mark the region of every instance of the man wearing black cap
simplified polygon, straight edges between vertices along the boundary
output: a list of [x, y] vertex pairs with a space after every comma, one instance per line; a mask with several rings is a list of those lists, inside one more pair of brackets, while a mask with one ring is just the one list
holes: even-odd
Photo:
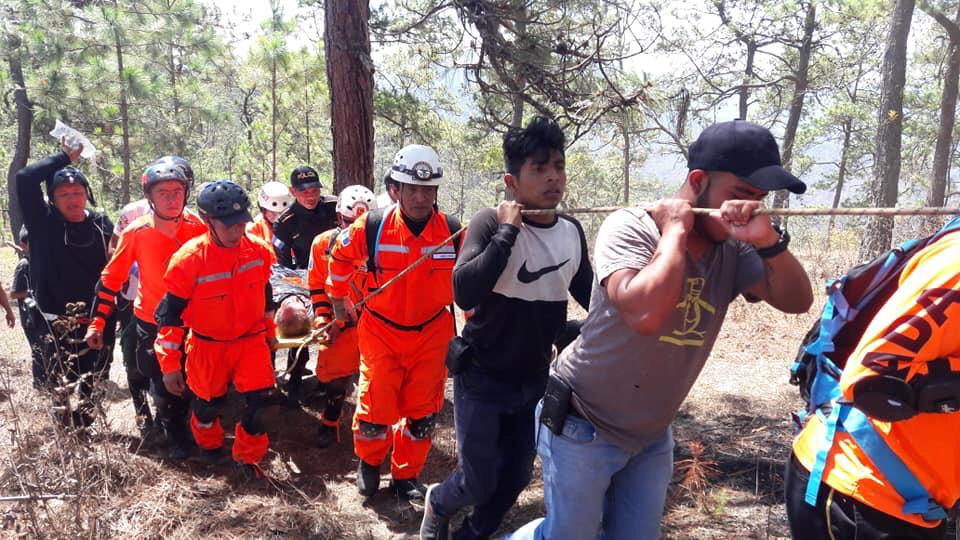
[[[293, 170], [290, 179], [295, 202], [282, 213], [273, 224], [274, 238], [273, 242], [279, 264], [291, 269], [306, 270], [308, 266], [312, 243], [315, 237], [326, 231], [338, 226], [336, 210], [337, 197], [326, 197], [321, 194], [321, 185], [317, 171], [310, 166], [302, 165]], [[295, 348], [288, 351], [288, 368], [290, 376], [286, 389], [291, 406], [298, 406], [301, 399], [301, 383], [310, 354], [304, 347], [298, 357]]]
[[[812, 290], [805, 270], [788, 250], [789, 236], [773, 228], [767, 215], [752, 215], [770, 190], [785, 189], [801, 194], [806, 186], [782, 167], [777, 144], [768, 129], [740, 120], [709, 126], [690, 148], [687, 178], [673, 198], [660, 201], [648, 209], [624, 209], [608, 216], [598, 234], [594, 253], [596, 271], [589, 313], [579, 338], [555, 361], [545, 395], [538, 410], [538, 451], [542, 460], [547, 517], [522, 527], [511, 538], [579, 539], [596, 537], [601, 530], [604, 538], [658, 539], [659, 525], [672, 472], [673, 445], [670, 423], [707, 360], [729, 305], [740, 294], [788, 313], [804, 313], [812, 304]], [[710, 215], [693, 215], [692, 207], [716, 208]]]
[[274, 224], [274, 245], [279, 263], [286, 267], [296, 269], [306, 269], [308, 265], [312, 241], [318, 235], [337, 226], [336, 209], [337, 198], [321, 195], [321, 185], [316, 169], [302, 164], [291, 173], [291, 186], [296, 202], [284, 211]]
[[[83, 147], [73, 149], [65, 146], [62, 152], [21, 169], [16, 176], [19, 201], [31, 244], [30, 280], [40, 313], [38, 331], [45, 346], [43, 356], [47, 363], [48, 383], [55, 385], [57, 377], [64, 376], [69, 381], [83, 380], [79, 386], [83, 403], [67, 420], [80, 425], [88, 425], [92, 422], [90, 396], [94, 379], [109, 363], [109, 358], [87, 348], [83, 339], [89, 309], [100, 273], [106, 263], [113, 225], [106, 216], [86, 209], [87, 201], [93, 201], [87, 180], [81, 172], [69, 165], [78, 158]], [[49, 202], [44, 201], [40, 185], [44, 181]]]

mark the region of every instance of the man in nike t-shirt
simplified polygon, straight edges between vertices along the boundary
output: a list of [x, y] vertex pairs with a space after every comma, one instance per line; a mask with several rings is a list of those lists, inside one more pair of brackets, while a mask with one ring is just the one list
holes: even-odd
[[441, 484], [433, 484], [428, 491], [420, 538], [447, 539], [450, 519], [461, 509], [472, 505], [473, 510], [453, 537], [458, 538], [487, 538], [497, 530], [502, 519], [530, 479], [535, 450], [534, 411], [545, 390], [552, 349], [566, 322], [568, 293], [585, 309], [589, 304], [593, 274], [588, 257], [586, 240], [580, 224], [570, 217], [552, 214], [521, 217], [521, 209], [555, 209], [564, 196], [566, 180], [564, 165], [565, 138], [559, 126], [549, 118], [535, 117], [525, 128], [508, 131], [503, 143], [506, 172], [504, 182], [516, 199], [478, 212], [471, 221], [453, 276], [456, 303], [469, 314], [462, 338], [453, 340], [447, 362], [454, 375], [454, 409], [459, 467]]

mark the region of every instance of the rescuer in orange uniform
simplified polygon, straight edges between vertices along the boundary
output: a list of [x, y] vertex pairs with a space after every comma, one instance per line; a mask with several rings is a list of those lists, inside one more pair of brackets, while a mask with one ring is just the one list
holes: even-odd
[[[851, 407], [843, 428], [836, 427], [832, 441], [827, 438], [830, 413], [813, 415], [795, 439], [785, 478], [787, 512], [794, 539], [867, 539], [880, 538], [947, 539], [947, 516], [960, 502], [960, 416], [960, 264], [957, 254], [960, 249], [960, 231], [948, 233], [914, 255], [902, 270], [896, 290], [876, 312], [846, 363], [838, 384], [842, 395], [834, 407]], [[808, 485], [820, 452], [826, 452], [820, 484]], [[863, 436], [869, 431], [849, 422], [859, 416], [873, 428], [876, 440]], [[870, 458], [885, 455], [885, 462]], [[908, 491], [900, 489], [916, 482]]]
[[279, 182], [271, 181], [261, 186], [257, 197], [260, 214], [246, 225], [247, 233], [261, 239], [269, 245], [273, 246], [274, 235], [273, 230], [273, 225], [282, 212], [292, 205], [295, 199], [287, 186]]
[[[210, 229], [208, 233], [192, 240], [174, 254], [164, 279], [167, 291], [156, 312], [159, 330], [154, 347], [163, 373], [163, 382], [170, 393], [181, 396], [188, 386], [195, 396], [190, 424], [195, 440], [202, 450], [204, 459], [212, 464], [224, 461], [224, 431], [220, 421], [220, 409], [230, 383], [246, 398], [242, 420], [236, 424], [232, 456], [247, 480], [263, 477], [258, 463], [267, 452], [269, 442], [261, 417], [269, 401], [275, 382], [270, 350], [276, 345], [272, 293], [269, 281], [271, 256], [268, 246], [245, 235], [245, 224], [251, 220], [248, 197], [240, 186], [228, 180], [218, 180], [204, 187], [197, 200], [200, 213]], [[186, 386], [179, 366], [186, 329]]]
[[[94, 304], [94, 317], [88, 327], [85, 339], [91, 348], [102, 349], [104, 329], [116, 308], [117, 295], [127, 280], [132, 266], [138, 264], [140, 281], [134, 305], [138, 341], [137, 350], [137, 371], [149, 380], [158, 419], [172, 445], [170, 454], [173, 459], [185, 459], [192, 451], [192, 443], [187, 433], [186, 422], [189, 402], [182, 397], [168, 393], [163, 385], [162, 374], [152, 347], [157, 331], [154, 313], [165, 290], [163, 279], [170, 258], [187, 241], [204, 233], [208, 229], [199, 217], [185, 209], [186, 201], [191, 189], [191, 183], [183, 166], [171, 157], [164, 157], [147, 167], [141, 179], [142, 189], [152, 211], [137, 218], [126, 227], [110, 260], [102, 272]], [[138, 427], [147, 419], [137, 417]]]
[[[343, 322], [357, 318], [350, 304], [350, 285], [356, 268], [367, 263], [371, 288], [378, 288], [434, 247], [440, 247], [430, 258], [367, 303], [359, 320], [358, 339], [361, 358], [358, 404], [353, 424], [355, 451], [360, 459], [357, 481], [359, 492], [368, 497], [379, 489], [379, 467], [392, 447], [391, 471], [393, 489], [404, 498], [422, 498], [425, 490], [417, 479], [430, 448], [436, 415], [441, 408], [446, 370], [444, 360], [449, 341], [454, 336], [454, 319], [446, 307], [453, 302], [452, 273], [457, 254], [454, 242], [442, 243], [460, 228], [460, 223], [436, 210], [435, 205], [442, 172], [436, 151], [421, 145], [409, 145], [396, 154], [391, 173], [400, 184], [398, 205], [364, 214], [339, 236], [331, 251], [329, 295], [335, 317]], [[367, 226], [372, 230], [373, 257], [368, 246]]]
[[[347, 392], [353, 384], [354, 376], [358, 371], [360, 359], [355, 325], [335, 325], [328, 330], [327, 342], [321, 345], [318, 357], [316, 373], [324, 403], [317, 443], [323, 449], [337, 440], [343, 403]], [[313, 240], [308, 268], [308, 284], [315, 316], [314, 325], [318, 327], [326, 326], [333, 318], [327, 291], [329, 270], [330, 251], [340, 232], [351, 224], [361, 215], [368, 211], [377, 209], [376, 195], [363, 185], [346, 186], [341, 192], [336, 209], [340, 227], [324, 232]], [[366, 266], [362, 265], [354, 270], [349, 292], [350, 301], [355, 304], [368, 294]]]

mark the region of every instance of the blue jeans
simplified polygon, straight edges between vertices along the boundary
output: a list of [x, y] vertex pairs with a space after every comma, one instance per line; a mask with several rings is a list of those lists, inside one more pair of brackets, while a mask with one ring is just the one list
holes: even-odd
[[670, 429], [638, 454], [632, 454], [604, 440], [590, 422], [578, 416], [568, 415], [561, 435], [556, 435], [538, 421], [542, 403], [537, 408], [538, 451], [542, 464], [547, 517], [526, 524], [507, 538], [511, 540], [539, 539], [554, 540], [585, 540], [600, 537], [607, 540], [653, 540], [658, 538], [667, 490], [672, 475], [674, 442]]

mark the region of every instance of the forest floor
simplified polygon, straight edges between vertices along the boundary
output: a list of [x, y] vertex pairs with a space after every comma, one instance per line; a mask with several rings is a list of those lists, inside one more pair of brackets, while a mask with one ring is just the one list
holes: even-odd
[[[271, 446], [264, 468], [269, 479], [257, 485], [243, 484], [230, 466], [213, 468], [167, 460], [165, 450], [144, 445], [137, 435], [119, 353], [112, 366], [110, 380], [103, 385], [103, 413], [87, 436], [78, 437], [59, 430], [47, 412], [47, 400], [31, 388], [28, 347], [18, 327], [0, 334], [0, 536], [38, 538], [415, 538], [422, 513], [388, 491], [386, 466], [380, 492], [366, 501], [354, 489], [357, 461], [352, 452], [348, 427], [342, 427], [342, 443], [320, 451], [313, 443], [319, 411], [309, 404], [301, 411], [277, 406], [269, 412]], [[817, 289], [817, 300], [810, 313], [800, 316], [784, 315], [765, 305], [750, 305], [740, 300], [731, 306], [713, 354], [675, 421], [676, 466], [663, 528], [664, 538], [789, 538], [783, 504], [783, 465], [792, 435], [789, 413], [801, 405], [796, 388], [787, 384], [788, 370], [800, 341], [822, 306], [822, 279], [849, 266], [835, 253], [817, 253], [803, 258]], [[434, 446], [421, 480], [427, 483], [442, 480], [456, 464], [450, 382]], [[507, 533], [544, 513], [539, 464], [533, 481], [508, 515], [500, 532]], [[241, 402], [234, 394], [224, 419], [229, 441]], [[0, 255], [0, 276], [12, 276], [15, 257], [6, 249]], [[26, 494], [64, 495], [68, 497], [26, 502], [2, 499]], [[352, 398], [344, 414], [349, 418], [353, 411]]]

